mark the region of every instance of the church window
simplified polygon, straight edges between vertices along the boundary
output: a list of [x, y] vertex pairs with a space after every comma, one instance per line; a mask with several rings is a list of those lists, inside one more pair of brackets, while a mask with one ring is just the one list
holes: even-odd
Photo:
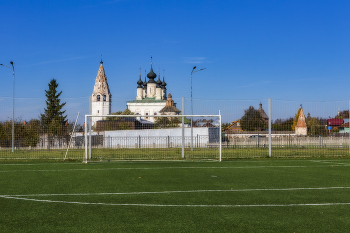
[[156, 111], [154, 114], [155, 115], [157, 115]]
[[[148, 115], [148, 113], [145, 113], [145, 115]], [[145, 118], [148, 119], [148, 117]]]
[[97, 110], [97, 113], [99, 113], [99, 110]]
[[97, 95], [97, 101], [100, 101], [100, 95]]
[[106, 95], [103, 95], [103, 101], [106, 101]]

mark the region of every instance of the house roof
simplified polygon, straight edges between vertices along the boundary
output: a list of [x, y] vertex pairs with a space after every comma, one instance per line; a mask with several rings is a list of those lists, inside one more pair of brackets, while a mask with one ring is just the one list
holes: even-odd
[[262, 105], [260, 102], [258, 111], [263, 119], [268, 120], [268, 116], [267, 115], [262, 107]]
[[344, 122], [344, 120], [342, 119], [328, 119], [327, 121], [327, 125], [330, 126], [339, 126], [343, 124]]
[[237, 121], [232, 121], [230, 125], [225, 129], [222, 130], [226, 133], [238, 132], [237, 131], [241, 132], [242, 130], [240, 126], [240, 120], [235, 120]]
[[165, 106], [164, 108], [160, 110], [161, 113], [170, 112], [180, 113], [181, 111], [174, 106]]

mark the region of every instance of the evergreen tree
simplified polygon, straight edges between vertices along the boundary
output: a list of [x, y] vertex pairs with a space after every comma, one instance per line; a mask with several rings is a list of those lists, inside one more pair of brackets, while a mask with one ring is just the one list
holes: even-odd
[[41, 122], [43, 126], [47, 129], [48, 129], [51, 134], [55, 135], [59, 134], [57, 130], [58, 127], [66, 125], [67, 120], [67, 116], [65, 114], [64, 116], [65, 110], [63, 112], [63, 107], [64, 107], [66, 103], [61, 103], [60, 96], [63, 93], [57, 91], [58, 84], [56, 80], [52, 79], [48, 85], [48, 90], [45, 90], [45, 95], [47, 99], [46, 102], [45, 114], [41, 114]]

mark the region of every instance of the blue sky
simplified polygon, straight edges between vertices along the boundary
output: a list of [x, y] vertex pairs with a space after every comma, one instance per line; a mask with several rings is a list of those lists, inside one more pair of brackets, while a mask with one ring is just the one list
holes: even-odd
[[[140, 67], [144, 78], [144, 70], [150, 71], [150, 55], [153, 54], [153, 67], [156, 72], [165, 70], [165, 80], [174, 98], [190, 97], [190, 76], [193, 65], [206, 70], [193, 74], [193, 97], [200, 99], [228, 100], [265, 99], [269, 98], [282, 100], [305, 101], [323, 101], [346, 100], [350, 98], [347, 86], [350, 72], [350, 1], [267, 1], [161, 0], [52, 1], [0, 1], [0, 62], [8, 66], [10, 61], [14, 61], [16, 74], [16, 98], [44, 98], [44, 91], [52, 78], [57, 79], [63, 98], [77, 98], [91, 95], [102, 53], [105, 69], [113, 98], [135, 99]], [[12, 97], [12, 72], [4, 67], [0, 67], [0, 97]]]

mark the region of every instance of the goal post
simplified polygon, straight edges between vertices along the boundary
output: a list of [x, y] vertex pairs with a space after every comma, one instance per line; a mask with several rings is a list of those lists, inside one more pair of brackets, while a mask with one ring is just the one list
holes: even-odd
[[[85, 130], [84, 134], [85, 146], [84, 162], [91, 160], [164, 160], [199, 159], [208, 159], [221, 161], [222, 155], [222, 143], [221, 114], [217, 115], [97, 115], [85, 115]], [[190, 124], [192, 118], [193, 125]]]

